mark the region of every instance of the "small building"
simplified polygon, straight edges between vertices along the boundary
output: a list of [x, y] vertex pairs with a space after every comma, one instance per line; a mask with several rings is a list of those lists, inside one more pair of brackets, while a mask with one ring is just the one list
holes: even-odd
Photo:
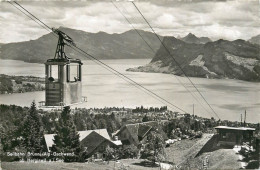
[[244, 143], [242, 142], [247, 142], [251, 143], [251, 142], [253, 138], [253, 133], [255, 130], [255, 128], [243, 127], [234, 127], [222, 126], [218, 126], [214, 128], [217, 130], [218, 138], [218, 144], [221, 145], [230, 146], [241, 145]]
[[256, 141], [255, 142], [256, 153], [258, 153], [257, 157], [258, 163], [258, 165], [257, 165], [259, 168], [260, 170], [260, 135], [257, 135], [255, 138]]
[[[79, 135], [79, 139], [81, 144], [85, 149], [86, 155], [85, 155], [87, 158], [92, 157], [95, 159], [99, 159], [103, 158], [104, 155], [103, 154], [105, 151], [107, 146], [109, 146], [113, 148], [117, 148], [121, 146], [122, 145], [121, 141], [118, 140], [116, 141], [111, 140], [111, 139], [106, 129], [95, 129], [97, 130], [78, 131]], [[45, 134], [44, 136], [47, 147], [49, 152], [50, 152], [52, 145], [53, 147], [54, 142], [53, 142], [55, 134]]]

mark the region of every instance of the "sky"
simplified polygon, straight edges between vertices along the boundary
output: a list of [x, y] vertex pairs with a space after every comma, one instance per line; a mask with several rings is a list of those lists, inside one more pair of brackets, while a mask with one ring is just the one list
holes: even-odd
[[[208, 37], [213, 40], [222, 39], [232, 40], [239, 39], [243, 39], [247, 40], [256, 35], [260, 34], [260, 22], [259, 18], [260, 12], [259, 0], [166, 0], [150, 0], [133, 1], [154, 29], [157, 34], [179, 37], [185, 36], [189, 33], [192, 33], [199, 37]], [[118, 9], [128, 18], [135, 28], [147, 31], [151, 31], [148, 25], [147, 25], [131, 2], [123, 0], [113, 1], [117, 8], [109, 1], [74, 1], [19, 1], [17, 2], [49, 26], [57, 28], [61, 26], [95, 33], [101, 31], [109, 33], [121, 33], [134, 28], [127, 22]], [[5, 43], [25, 41], [36, 39], [48, 32], [7, 2], [3, 1], [0, 4], [0, 43]]]

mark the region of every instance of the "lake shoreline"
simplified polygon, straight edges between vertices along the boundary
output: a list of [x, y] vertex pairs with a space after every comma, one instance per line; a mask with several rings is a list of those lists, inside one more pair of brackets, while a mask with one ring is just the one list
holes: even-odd
[[30, 76], [11, 76], [4, 74], [0, 74], [0, 94], [6, 94], [19, 93], [23, 93], [37, 91], [41, 91], [45, 90], [45, 78]]
[[[132, 72], [136, 72], [151, 73], [155, 73], [168, 74], [176, 76], [185, 77], [183, 73], [176, 72], [176, 68], [170, 68], [169, 66], [165, 67], [161, 67], [161, 64], [159, 64], [155, 62], [156, 63], [149, 63], [145, 65], [132, 68], [125, 69], [127, 70], [125, 71]], [[187, 76], [190, 78], [201, 78], [208, 79], [225, 80], [238, 80], [248, 82], [256, 83], [260, 83], [260, 80], [245, 80], [225, 77], [221, 76], [203, 75], [198, 75], [196, 76]], [[179, 70], [178, 67], [177, 70]]]
[[[82, 96], [86, 96], [88, 101], [81, 104], [75, 105], [75, 107], [82, 108], [122, 107], [128, 107], [133, 108], [142, 105], [147, 108], [151, 106], [158, 107], [163, 106], [167, 104], [158, 100], [140, 89], [134, 86], [100, 66], [93, 62], [89, 61], [83, 61], [82, 88]], [[240, 115], [247, 109], [247, 118], [248, 122], [259, 122], [260, 116], [258, 113], [260, 104], [260, 89], [259, 82], [248, 82], [240, 80], [224, 79], [209, 79], [192, 77], [190, 78], [209, 103], [222, 119], [240, 121]], [[110, 66], [168, 101], [173, 104], [181, 108], [187, 112], [192, 112], [194, 104], [194, 114], [200, 116], [210, 118], [214, 115], [203, 101], [200, 96], [185, 77], [173, 76], [170, 74], [133, 72], [125, 71], [129, 68], [142, 66], [149, 62], [149, 60], [108, 60], [102, 61]], [[43, 64], [34, 64], [22, 62], [1, 60], [0, 65], [0, 74], [22, 76], [26, 75], [38, 77], [45, 77], [45, 69]], [[25, 106], [29, 106], [34, 99], [36, 103], [45, 100], [45, 91], [34, 91], [36, 92], [17, 93], [9, 94], [0, 96], [0, 104], [16, 105]], [[179, 111], [177, 108], [168, 108], [174, 111]], [[183, 82], [180, 85], [179, 81]], [[197, 98], [196, 100], [193, 96]]]

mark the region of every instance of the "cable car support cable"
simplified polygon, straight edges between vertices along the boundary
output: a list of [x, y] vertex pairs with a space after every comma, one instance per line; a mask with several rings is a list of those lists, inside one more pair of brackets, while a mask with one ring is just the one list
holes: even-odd
[[[153, 52], [154, 54], [155, 56], [156, 54], [156, 52], [154, 50], [144, 38], [134, 26], [130, 21], [123, 13], [113, 1], [111, 1], [111, 2], [114, 6], [125, 19], [131, 26], [141, 38]], [[196, 96], [188, 89], [185, 85], [176, 75], [172, 74], [181, 85], [188, 91], [191, 95], [202, 107], [211, 117], [211, 114], [204, 106]], [[162, 62], [166, 65], [167, 65], [163, 60]], [[127, 11], [124, 7], [123, 8]], [[128, 11], [127, 13], [129, 14]]]
[[[101, 61], [95, 57], [93, 55], [89, 54], [75, 45], [76, 44], [69, 44], [71, 45], [66, 44], [70, 47], [76, 51], [93, 60], [97, 61], [99, 65], [103, 65], [104, 67], [105, 68], [111, 72], [112, 71], [113, 71], [112, 73], [122, 78], [126, 81], [127, 79], [127, 82], [135, 85], [135, 87], [139, 87], [139, 89], [145, 90], [149, 95], [157, 98], [157, 100], [160, 99], [159, 101], [161, 102], [163, 101], [170, 105], [171, 106], [180, 110], [184, 112], [184, 113], [188, 113], [186, 111], [177, 106], [173, 104], [167, 100], [161, 97], [155, 93], [138, 83], [133, 80], [122, 73], [121, 73], [110, 66]], [[16, 1], [12, 1], [24, 10], [30, 15], [33, 17], [31, 17], [29, 16], [16, 7], [19, 10], [23, 13], [28, 17], [45, 29], [52, 33], [57, 37], [55, 33], [54, 34], [53, 29], [39, 19], [31, 13], [18, 3]], [[9, 0], [8, 2], [15, 7]], [[45, 27], [43, 27], [44, 24]], [[66, 38], [65, 41], [67, 41]], [[41, 25], [42, 23], [43, 25]], [[40, 22], [37, 22], [38, 21]]]
[[177, 65], [183, 73], [184, 75], [194, 87], [196, 90], [207, 104], [212, 111], [216, 116], [219, 120], [221, 118], [218, 115], [208, 102], [202, 94], [191, 80], [187, 75], [181, 66], [175, 58], [173, 57], [168, 49], [161, 39], [160, 39], [158, 35], [154, 30], [153, 28], [149, 23], [142, 13], [139, 9], [135, 4], [133, 1], [132, 3], [143, 18], [152, 31], [156, 36], [158, 38], [162, 45], [172, 58], [173, 60]]

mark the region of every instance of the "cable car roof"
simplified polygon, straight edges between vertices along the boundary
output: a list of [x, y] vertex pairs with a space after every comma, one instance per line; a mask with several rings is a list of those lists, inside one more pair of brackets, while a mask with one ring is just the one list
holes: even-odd
[[46, 65], [50, 65], [54, 64], [55, 66], [55, 64], [59, 65], [59, 64], [63, 65], [64, 64], [77, 63], [81, 65], [83, 65], [83, 64], [80, 59], [66, 58], [54, 58], [52, 59], [48, 59], [47, 62], [45, 62]]

